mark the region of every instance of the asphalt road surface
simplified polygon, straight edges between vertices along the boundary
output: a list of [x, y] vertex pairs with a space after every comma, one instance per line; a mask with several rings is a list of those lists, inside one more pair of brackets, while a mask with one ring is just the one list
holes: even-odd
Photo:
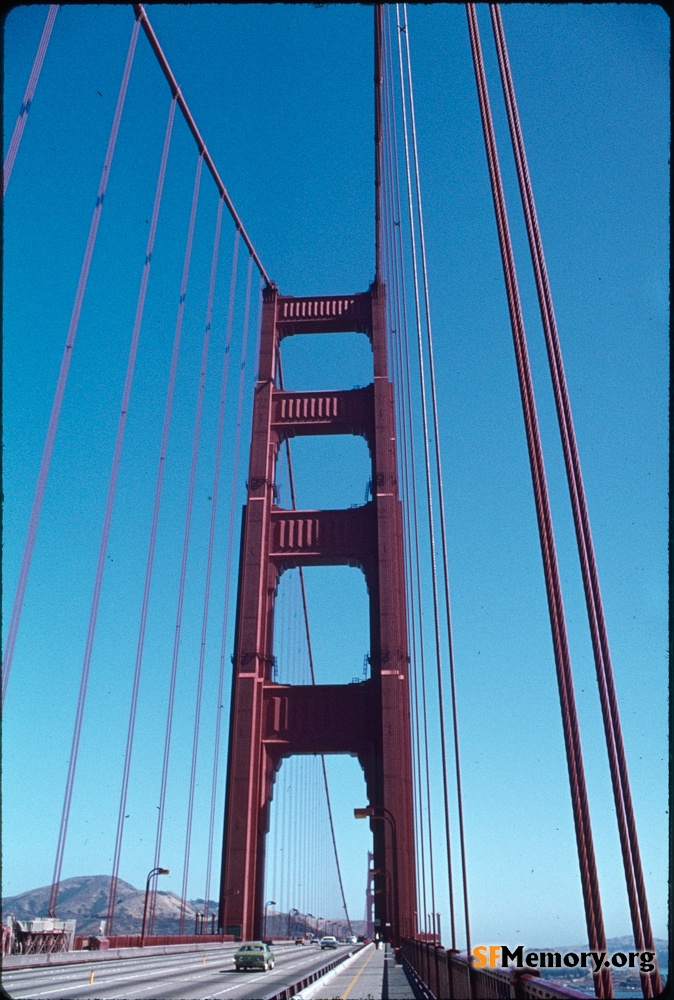
[[[335, 951], [321, 950], [315, 945], [298, 946], [286, 945], [274, 947], [275, 967], [271, 972], [236, 972], [233, 961], [236, 945], [225, 945], [218, 949], [169, 955], [159, 955], [47, 967], [3, 970], [2, 985], [13, 1000], [81, 1000], [217, 1000], [259, 1000], [325, 965], [337, 955], [343, 955], [353, 950], [353, 946], [342, 945]], [[94, 981], [89, 982], [93, 971]]]

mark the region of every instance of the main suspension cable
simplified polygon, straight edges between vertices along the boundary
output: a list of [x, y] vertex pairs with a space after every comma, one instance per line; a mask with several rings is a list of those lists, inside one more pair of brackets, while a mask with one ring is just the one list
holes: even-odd
[[134, 4], [133, 8], [170, 87], [172, 94], [176, 99], [186, 122], [196, 142], [198, 150], [214, 180], [221, 196], [225, 202], [232, 218], [244, 241], [261, 275], [269, 287], [271, 282], [264, 268], [223, 183], [203, 139], [191, 114], [157, 38], [148, 19], [147, 14], [142, 4]]

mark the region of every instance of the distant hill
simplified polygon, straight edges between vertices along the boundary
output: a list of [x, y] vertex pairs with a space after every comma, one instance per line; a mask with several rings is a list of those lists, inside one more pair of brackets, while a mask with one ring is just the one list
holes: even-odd
[[[58, 901], [58, 916], [62, 919], [75, 919], [77, 923], [76, 931], [77, 935], [100, 934], [101, 921], [106, 919], [111, 882], [111, 876], [83, 876], [64, 880], [61, 884]], [[119, 880], [117, 884], [117, 896], [114, 921], [114, 934], [133, 934], [141, 932], [145, 893], [144, 889], [137, 889], [129, 883]], [[18, 919], [29, 919], [47, 915], [51, 886], [43, 886], [15, 896], [2, 898], [3, 920], [11, 914]], [[178, 933], [182, 903], [176, 893], [159, 891], [157, 897], [154, 931], [158, 934]], [[196, 912], [203, 912], [203, 899], [185, 903], [185, 933], [194, 933]], [[213, 901], [208, 911], [218, 908]]]
[[[107, 914], [111, 876], [82, 876], [61, 881], [57, 910], [59, 919], [76, 919], [76, 935], [98, 935]], [[141, 933], [145, 893], [145, 889], [138, 889], [126, 882], [118, 879], [113, 933], [117, 935]], [[20, 894], [2, 898], [2, 914], [5, 921], [10, 914], [19, 919], [30, 919], [46, 916], [51, 887], [44, 886]], [[154, 930], [156, 934], [178, 934], [182, 901], [175, 893], [158, 891]], [[269, 912], [267, 933], [276, 936], [285, 936], [289, 929], [291, 936], [302, 935], [304, 928], [303, 917], [291, 916], [289, 923], [287, 914]], [[204, 913], [204, 900], [200, 898], [185, 903], [184, 933], [194, 933], [196, 913]], [[218, 902], [208, 900], [208, 914], [218, 911]], [[361, 933], [362, 921], [353, 921], [352, 925], [354, 934]], [[311, 930], [313, 923], [310, 919], [307, 930]]]

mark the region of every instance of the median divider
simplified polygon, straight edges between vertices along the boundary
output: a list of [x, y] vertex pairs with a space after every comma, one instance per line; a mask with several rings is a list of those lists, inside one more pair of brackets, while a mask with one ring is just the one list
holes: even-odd
[[345, 954], [334, 959], [319, 969], [301, 978], [294, 983], [264, 997], [263, 1000], [308, 1000], [308, 988], [320, 980], [322, 985], [339, 968], [343, 968], [346, 963], [352, 960], [364, 950], [362, 946], [349, 951]]

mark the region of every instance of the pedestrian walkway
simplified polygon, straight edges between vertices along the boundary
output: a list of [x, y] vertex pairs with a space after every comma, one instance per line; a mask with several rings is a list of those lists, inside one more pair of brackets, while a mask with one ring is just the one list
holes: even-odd
[[340, 969], [324, 984], [319, 983], [311, 989], [312, 1000], [415, 1000], [415, 993], [402, 965], [396, 965], [393, 949], [387, 945], [377, 949], [372, 945], [363, 949], [345, 969]]

